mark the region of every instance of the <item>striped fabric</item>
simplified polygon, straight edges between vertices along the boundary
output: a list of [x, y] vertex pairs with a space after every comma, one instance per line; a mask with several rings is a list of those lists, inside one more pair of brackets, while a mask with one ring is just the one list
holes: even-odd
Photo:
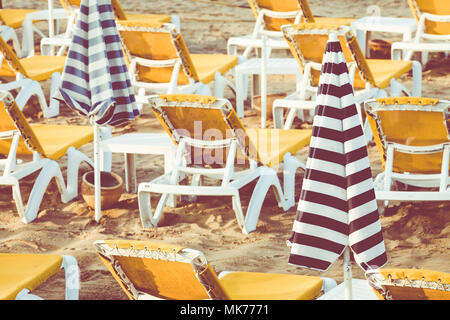
[[54, 98], [65, 101], [71, 108], [83, 114], [94, 117], [97, 124], [117, 124], [124, 121], [134, 119], [139, 113], [123, 53], [120, 38], [117, 30], [110, 0], [81, 0], [80, 13], [68, 53], [65, 67], [63, 72], [60, 90]]
[[288, 263], [320, 271], [326, 271], [342, 253], [348, 244], [351, 249], [355, 260], [364, 270], [382, 267], [387, 261], [373, 184], [372, 176], [365, 141], [357, 110], [345, 60], [340, 43], [333, 33], [327, 44], [323, 59], [312, 135], [304, 179], [291, 239], [291, 251]]

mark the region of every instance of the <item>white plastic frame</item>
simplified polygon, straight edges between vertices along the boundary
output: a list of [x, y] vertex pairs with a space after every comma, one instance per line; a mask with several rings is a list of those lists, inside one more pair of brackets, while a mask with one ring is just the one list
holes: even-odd
[[[298, 168], [306, 169], [305, 164], [287, 152], [283, 157], [283, 171], [284, 193], [275, 170], [266, 166], [259, 166], [256, 161], [250, 160], [250, 169], [235, 171], [234, 161], [239, 144], [236, 137], [218, 141], [212, 141], [196, 139], [184, 136], [178, 136], [179, 140], [176, 153], [174, 167], [172, 171], [154, 179], [150, 182], [140, 183], [138, 187], [138, 199], [142, 226], [145, 228], [157, 226], [170, 195], [184, 195], [195, 196], [199, 195], [214, 196], [232, 196], [234, 210], [238, 224], [243, 233], [247, 234], [255, 230], [263, 202], [269, 189], [273, 190], [279, 205], [285, 211], [295, 205], [295, 173]], [[229, 153], [223, 168], [217, 168], [213, 169], [189, 165], [186, 161], [185, 155], [188, 146], [194, 146], [198, 148], [229, 148]], [[239, 193], [240, 189], [256, 179], [258, 179], [250, 200], [245, 218], [243, 212]], [[221, 186], [201, 186], [201, 176], [205, 176], [219, 181]], [[151, 193], [162, 194], [154, 213], [151, 206]], [[192, 177], [190, 186], [178, 184], [187, 176]], [[224, 98], [219, 103], [228, 103]]]
[[[200, 81], [196, 81], [192, 78], [188, 76], [190, 84], [178, 86], [178, 77], [182, 69], [182, 57], [168, 60], [154, 60], [137, 57], [131, 55], [125, 44], [121, 36], [123, 46], [130, 62], [129, 68], [129, 72], [132, 84], [138, 91], [137, 97], [139, 109], [144, 104], [139, 101], [145, 101], [147, 96], [147, 90], [153, 93], [182, 93], [186, 94], [193, 93], [211, 96], [212, 94], [210, 87], [206, 84]], [[136, 65], [156, 68], [167, 67], [174, 67], [169, 83], [150, 83], [137, 80]], [[153, 32], [169, 33], [173, 39], [179, 35], [178, 28], [175, 24], [164, 23], [160, 28], [138, 27], [126, 27], [118, 23], [117, 25], [120, 35], [120, 31]], [[217, 70], [214, 80], [214, 96], [221, 98], [224, 96], [225, 85], [230, 87], [232, 91], [236, 92], [235, 85]]]
[[[167, 261], [174, 261], [182, 263], [191, 264], [194, 273], [196, 269], [205, 269], [208, 265], [208, 260], [202, 251], [189, 248], [184, 248], [178, 252], [164, 252], [160, 250], [148, 249], [141, 250], [133, 248], [117, 248], [119, 247], [112, 248], [103, 241], [99, 240], [94, 242], [94, 247], [97, 252], [109, 260], [115, 267], [124, 286], [126, 287], [136, 300], [162, 300], [162, 299], [141, 291], [137, 289], [124, 272], [120, 272], [121, 270], [120, 265], [114, 263], [115, 259], [114, 256], [137, 257], [142, 258], [155, 259]], [[323, 281], [322, 287], [321, 289], [322, 293], [327, 293], [338, 285], [335, 280], [331, 278], [321, 277]], [[223, 271], [218, 274], [218, 278], [220, 279], [226, 275], [236, 271]]]
[[[377, 200], [384, 201], [384, 206], [387, 206], [388, 202], [393, 200], [402, 201], [441, 201], [450, 200], [449, 176], [450, 152], [450, 136], [448, 142], [436, 145], [420, 146], [409, 146], [387, 141], [383, 135], [382, 140], [386, 148], [386, 158], [384, 171], [377, 175], [374, 182], [375, 191]], [[443, 153], [441, 168], [440, 174], [424, 174], [410, 173], [406, 172], [402, 173], [393, 172], [394, 154], [395, 150], [403, 152], [417, 154]], [[440, 100], [437, 105], [431, 106], [421, 107], [413, 105], [397, 105], [402, 110], [411, 110], [437, 112], [441, 112], [444, 120], [448, 114], [450, 106], [450, 101], [444, 100]], [[438, 191], [392, 191], [392, 186], [395, 181], [408, 185], [425, 188], [438, 188]], [[393, 106], [382, 106], [375, 100], [372, 99], [365, 102], [365, 109], [369, 112], [379, 110], [389, 110]], [[447, 126], [444, 121], [443, 126]]]
[[[55, 178], [62, 202], [66, 203], [78, 196], [78, 173], [81, 162], [86, 161], [93, 169], [94, 165], [91, 159], [81, 152], [73, 147], [69, 148], [66, 153], [67, 157], [67, 184], [64, 180], [60, 167], [56, 161], [43, 157], [39, 153], [34, 151], [31, 160], [27, 162], [17, 159], [16, 155], [20, 137], [20, 133], [17, 129], [12, 131], [4, 132], [0, 133], [0, 139], [12, 140], [9, 152], [8, 157], [0, 160], [0, 169], [4, 171], [0, 179], [0, 185], [4, 185], [11, 186], [13, 191], [13, 197], [19, 216], [24, 223], [31, 223], [37, 216], [39, 208], [46, 190], [51, 180]], [[40, 172], [34, 184], [25, 208], [21, 195], [19, 181], [23, 178], [40, 170]], [[0, 94], [0, 98], [5, 104], [9, 104], [14, 99], [9, 92], [3, 91]], [[104, 161], [110, 160], [107, 156]]]
[[[79, 300], [80, 277], [80, 273], [77, 261], [75, 257], [68, 255], [62, 255], [63, 260], [61, 265], [61, 269], [64, 269], [65, 275], [65, 300]], [[44, 299], [36, 295], [30, 293], [30, 289], [24, 288], [16, 296], [15, 300], [44, 300]]]
[[428, 52], [450, 52], [450, 33], [447, 35], [439, 35], [426, 33], [425, 26], [426, 20], [438, 22], [450, 23], [450, 15], [439, 15], [427, 13], [420, 13], [417, 31], [415, 37], [411, 41], [395, 42], [392, 45], [391, 50], [392, 60], [400, 60], [403, 52], [404, 53], [403, 60], [411, 60], [412, 56], [415, 51], [418, 51], [422, 53], [421, 62], [424, 66], [428, 60]]

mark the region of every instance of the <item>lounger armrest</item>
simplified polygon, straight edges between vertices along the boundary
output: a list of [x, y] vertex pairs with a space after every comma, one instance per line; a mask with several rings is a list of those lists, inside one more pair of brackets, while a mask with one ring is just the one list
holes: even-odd
[[438, 15], [427, 13], [423, 13], [424, 18], [427, 20], [439, 22], [450, 22], [450, 15]]

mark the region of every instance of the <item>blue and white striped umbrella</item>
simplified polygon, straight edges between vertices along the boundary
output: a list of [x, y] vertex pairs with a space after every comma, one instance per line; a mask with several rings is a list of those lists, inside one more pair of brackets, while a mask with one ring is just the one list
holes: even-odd
[[81, 0], [80, 13], [78, 18], [62, 76], [61, 86], [56, 98], [65, 102], [73, 109], [92, 118], [99, 125], [107, 124], [114, 125], [124, 121], [131, 120], [140, 114], [136, 102], [123, 53], [119, 34], [116, 26], [115, 19], [110, 0]]
[[[374, 189], [370, 165], [364, 136], [358, 113], [345, 59], [340, 43], [335, 34], [331, 34], [324, 53], [318, 92], [316, 110], [313, 123], [313, 130], [302, 188], [292, 235], [290, 241], [292, 245], [289, 263], [295, 265], [322, 271], [327, 270], [345, 250], [344, 267], [349, 275], [351, 268], [349, 261], [350, 249], [359, 266], [365, 270], [382, 267], [387, 261], [384, 243]], [[344, 275], [347, 279], [352, 277]]]
[[101, 216], [100, 197], [100, 156], [99, 148], [100, 125], [114, 125], [133, 119], [140, 114], [135, 98], [123, 52], [119, 34], [116, 25], [111, 0], [82, 0], [80, 6], [80, 12], [69, 49], [61, 81], [61, 86], [54, 98], [66, 102], [69, 107], [89, 117], [94, 126], [94, 158], [95, 210], [95, 220], [99, 221]]

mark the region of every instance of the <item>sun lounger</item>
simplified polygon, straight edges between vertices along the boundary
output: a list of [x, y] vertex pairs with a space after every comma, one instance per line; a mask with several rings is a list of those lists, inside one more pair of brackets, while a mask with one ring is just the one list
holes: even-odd
[[[409, 90], [402, 85], [397, 79], [412, 70], [413, 80], [412, 96], [421, 96], [421, 87], [422, 75], [420, 62], [412, 61], [404, 61], [377, 59], [366, 59], [362, 53], [355, 37], [349, 27], [335, 24], [303, 23], [296, 25], [287, 25], [283, 27], [283, 32], [292, 52], [303, 72], [303, 78], [298, 90], [291, 96], [274, 102], [274, 122], [276, 127], [290, 128], [298, 110], [294, 103], [290, 105], [286, 102], [292, 101], [301, 106], [315, 100], [324, 50], [330, 33], [336, 33], [341, 45], [355, 92], [355, 98], [359, 104], [368, 99], [376, 97], [384, 97], [388, 95], [387, 90], [389, 91], [389, 95], [398, 96], [402, 93], [410, 95]], [[282, 117], [282, 110], [288, 106], [288, 114], [284, 123]]]
[[[18, 213], [24, 223], [29, 223], [36, 218], [47, 187], [52, 179], [55, 178], [63, 202], [67, 202], [75, 198], [78, 194], [78, 172], [80, 163], [84, 161], [93, 167], [92, 160], [76, 149], [93, 140], [93, 130], [91, 126], [81, 126], [40, 124], [30, 125], [17, 105], [14, 99], [10, 93], [4, 91], [0, 93], [0, 153], [8, 157], [0, 161], [3, 173], [0, 179], [0, 185], [11, 186], [13, 191], [13, 196]], [[40, 171], [32, 188], [26, 209], [23, 204], [19, 183], [21, 179], [33, 173]], [[67, 185], [65, 182], [60, 168], [57, 162], [62, 156], [67, 156]], [[28, 161], [18, 161], [19, 158], [32, 159]]]
[[234, 90], [234, 84], [225, 77], [225, 73], [233, 69], [238, 60], [236, 56], [223, 54], [196, 54], [190, 53], [179, 30], [172, 24], [132, 20], [119, 20], [118, 26], [126, 56], [129, 61], [129, 70], [133, 85], [140, 90], [138, 96], [145, 96], [147, 90], [157, 93], [195, 93], [211, 95], [209, 84], [214, 82], [214, 96], [223, 97], [226, 84]]
[[[50, 97], [56, 91], [60, 83], [61, 74], [63, 70], [65, 62], [65, 57], [56, 57], [40, 55], [35, 55], [23, 58], [19, 58], [16, 54], [3, 38], [0, 36], [0, 51], [3, 58], [3, 62], [0, 69], [0, 77], [12, 79], [16, 87], [26, 87], [30, 80], [34, 81], [36, 86], [39, 82], [51, 79]], [[34, 92], [39, 98], [40, 105], [42, 109], [44, 117], [52, 117], [59, 115], [59, 102], [53, 99], [47, 104], [46, 100], [43, 96], [42, 88], [36, 87]], [[0, 84], [0, 90], [9, 90], [10, 83]]]
[[[238, 224], [245, 234], [255, 230], [262, 205], [269, 188], [274, 191], [279, 207], [287, 210], [295, 205], [295, 172], [299, 167], [304, 168], [304, 164], [293, 155], [298, 151], [308, 145], [311, 135], [311, 129], [291, 130], [244, 128], [228, 100], [213, 97], [196, 95], [162, 95], [149, 98], [150, 105], [155, 114], [178, 147], [174, 167], [172, 171], [149, 182], [139, 184], [138, 193], [141, 220], [144, 228], [157, 226], [162, 215], [169, 194], [182, 195], [228, 196], [232, 198], [234, 210]], [[245, 218], [242, 209], [239, 190], [246, 185], [258, 179], [249, 204]], [[150, 197], [152, 193], [162, 194], [154, 214], [152, 211]], [[284, 189], [282, 189], [275, 169], [283, 162]], [[220, 183], [217, 185], [201, 185], [201, 176], [208, 177]], [[191, 185], [181, 185], [180, 181], [187, 176], [192, 177]]]
[[365, 109], [383, 167], [383, 171], [375, 178], [375, 190], [377, 200], [384, 201], [394, 200], [401, 201], [441, 201], [450, 200], [450, 192], [448, 187], [449, 179], [449, 132], [448, 124], [450, 101], [429, 98], [397, 97], [395, 98], [372, 99], [365, 102]]
[[396, 60], [400, 59], [402, 52], [405, 52], [404, 60], [410, 60], [414, 52], [422, 52], [422, 57], [421, 61], [424, 66], [427, 62], [429, 52], [450, 52], [450, 3], [446, 0], [408, 0], [409, 5], [418, 25], [415, 37], [411, 41], [398, 42], [394, 42], [391, 47], [392, 53], [392, 58]]
[[42, 297], [29, 293], [38, 287], [60, 271], [60, 269], [64, 269], [65, 273], [65, 300], [78, 300], [79, 290], [79, 270], [77, 261], [73, 256], [52, 254], [27, 254], [5, 253], [0, 253], [0, 300], [42, 300]]
[[433, 270], [413, 269], [401, 269], [397, 268], [389, 269], [383, 269], [371, 270], [365, 273], [370, 285], [380, 300], [450, 300], [450, 274]]
[[229, 300], [311, 300], [334, 287], [336, 283], [333, 279], [320, 277], [289, 274], [261, 273], [253, 272], [222, 272], [218, 276], [201, 251], [195, 250], [159, 241], [104, 240], [95, 242], [94, 246], [97, 254], [131, 300], [157, 300], [161, 299], [172, 300], [202, 300], [206, 299]]

